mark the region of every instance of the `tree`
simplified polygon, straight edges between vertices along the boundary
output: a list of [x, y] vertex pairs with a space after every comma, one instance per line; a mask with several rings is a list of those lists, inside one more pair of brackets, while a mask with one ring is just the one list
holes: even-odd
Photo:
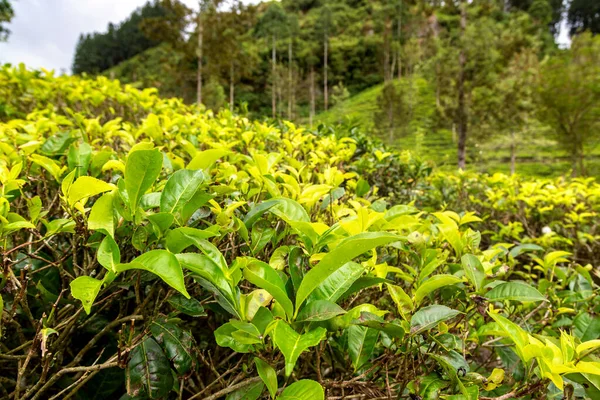
[[570, 48], [544, 62], [541, 69], [539, 88], [539, 98], [542, 107], [540, 111], [541, 118], [554, 128], [558, 138], [571, 155], [574, 175], [585, 175], [585, 146], [600, 137], [600, 36], [593, 36], [589, 33], [584, 33], [575, 37]]
[[271, 43], [271, 75], [272, 117], [275, 118], [277, 114], [277, 92], [278, 88], [277, 67], [277, 48], [278, 40], [285, 35], [286, 29], [287, 16], [280, 3], [276, 1], [271, 1], [266, 10], [259, 20], [256, 30], [259, 36], [270, 39]]
[[6, 28], [4, 24], [10, 22], [14, 16], [14, 11], [9, 0], [0, 0], [0, 42], [7, 40], [10, 31]]
[[570, 34], [574, 35], [580, 32], [588, 30], [594, 34], [600, 33], [600, 1], [596, 0], [572, 0], [569, 5], [567, 19], [570, 29]]
[[326, 112], [328, 109], [328, 98], [329, 94], [328, 85], [328, 78], [329, 66], [328, 62], [329, 52], [329, 39], [330, 31], [332, 23], [332, 12], [328, 4], [326, 3], [321, 9], [321, 17], [319, 21], [321, 27], [323, 38], [323, 82], [324, 108]]
[[197, 39], [198, 41], [197, 48], [197, 104], [199, 107], [202, 103], [202, 83], [203, 75], [202, 77], [203, 67], [203, 15], [208, 1], [204, 1], [200, 0], [199, 3], [199, 9], [197, 15]]
[[[541, 12], [546, 17], [547, 14], [546, 24], [552, 34], [557, 35], [560, 31], [560, 25], [565, 9], [565, 0], [505, 0], [509, 10], [512, 11], [523, 11], [531, 14], [535, 17], [539, 17]], [[596, 0], [591, 0], [589, 1], [593, 2]]]
[[465, 33], [467, 24], [467, 13], [466, 9], [467, 5], [466, 0], [461, 0], [460, 7], [460, 47], [458, 59], [459, 67], [457, 84], [458, 100], [458, 105], [456, 118], [458, 127], [458, 169], [465, 169], [466, 163], [466, 147], [468, 123], [467, 105], [465, 103], [465, 72], [467, 59], [465, 46], [466, 47]]
[[294, 60], [293, 51], [295, 42], [299, 32], [299, 28], [298, 17], [293, 14], [288, 14], [288, 111], [287, 116], [289, 120], [293, 119], [293, 110], [295, 106], [294, 66]]
[[473, 93], [473, 113], [476, 118], [475, 122], [478, 127], [478, 138], [489, 140], [495, 136], [499, 136], [503, 143], [509, 142], [510, 152], [510, 171], [512, 175], [516, 172], [517, 152], [518, 145], [526, 140], [531, 142], [532, 136], [543, 128], [535, 115], [537, 108], [535, 101], [536, 82], [539, 70], [539, 63], [535, 48], [526, 48], [515, 54], [507, 67], [499, 75], [494, 84], [488, 87], [483, 87]]
[[137, 9], [124, 21], [119, 24], [108, 23], [107, 32], [80, 35], [76, 48], [72, 68], [74, 74], [89, 73], [93, 74], [102, 72], [150, 48], [158, 45], [163, 40], [156, 40], [143, 30], [143, 24], [149, 20], [162, 19], [165, 15], [165, 9], [156, 1], [147, 3], [142, 7]]

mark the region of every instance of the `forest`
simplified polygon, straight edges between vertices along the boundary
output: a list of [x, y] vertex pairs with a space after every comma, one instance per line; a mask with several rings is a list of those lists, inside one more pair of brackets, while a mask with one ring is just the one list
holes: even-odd
[[[162, 95], [179, 97], [189, 102], [199, 101], [214, 110], [227, 105], [254, 118], [283, 118], [313, 126], [339, 124], [369, 132], [395, 147], [425, 154], [439, 165], [467, 167], [484, 172], [520, 172], [528, 175], [599, 174], [600, 44], [594, 34], [600, 32], [600, 4], [593, 0], [575, 0], [566, 4], [559, 0], [523, 0], [456, 2], [401, 0], [311, 0], [270, 2], [248, 5], [238, 1], [203, 0], [200, 11], [193, 11], [177, 0], [166, 0], [147, 4], [118, 26], [109, 26], [108, 33], [81, 36], [73, 64], [73, 73], [98, 73], [143, 87], [157, 87]], [[572, 45], [564, 50], [555, 42], [562, 25], [569, 32]]]
[[[105, 32], [80, 35], [71, 75], [21, 64], [0, 64], [0, 400], [396, 400], [600, 400], [600, 189], [594, 159], [599, 132], [600, 50], [596, 1], [574, 0], [568, 4], [552, 1], [289, 1], [257, 3], [201, 1], [195, 11], [175, 0], [148, 2]], [[16, 7], [13, 1], [0, 0], [0, 35], [10, 42]], [[560, 49], [556, 35], [568, 25], [571, 43]], [[482, 157], [483, 150], [502, 154], [496, 159]]]

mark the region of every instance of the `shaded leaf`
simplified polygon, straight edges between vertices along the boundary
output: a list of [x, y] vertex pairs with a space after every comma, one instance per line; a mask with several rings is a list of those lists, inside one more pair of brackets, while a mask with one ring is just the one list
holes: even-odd
[[131, 351], [130, 358], [127, 369], [127, 391], [129, 395], [136, 396], [144, 394], [151, 399], [159, 399], [165, 397], [171, 391], [174, 381], [170, 366], [169, 361], [156, 341], [148, 336], [144, 341], [139, 344]]
[[190, 371], [194, 362], [193, 351], [193, 339], [189, 331], [183, 330], [175, 324], [163, 321], [153, 321], [150, 327], [151, 332], [155, 340], [160, 344], [168, 358], [174, 366], [179, 375], [183, 375]]
[[448, 320], [460, 314], [460, 312], [458, 311], [442, 305], [432, 305], [419, 310], [411, 317], [411, 334], [415, 335], [430, 329], [436, 326], [441, 322]]

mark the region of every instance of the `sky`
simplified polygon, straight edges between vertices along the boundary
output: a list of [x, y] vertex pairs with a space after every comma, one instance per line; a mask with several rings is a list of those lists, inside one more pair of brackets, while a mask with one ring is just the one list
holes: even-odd
[[[144, 4], [148, 0], [16, 0], [12, 2], [15, 13], [15, 17], [8, 27], [12, 32], [7, 43], [0, 43], [0, 64], [8, 62], [15, 64], [23, 62], [30, 68], [40, 68], [53, 69], [58, 72], [70, 72], [75, 48], [78, 38], [81, 33], [101, 32], [105, 31], [109, 22], [117, 23], [127, 18], [134, 9]], [[562, 46], [568, 45], [569, 40], [565, 27], [559, 36], [558, 41]], [[183, 0], [188, 6], [197, 8], [197, 0]], [[255, 4], [259, 0], [246, 0]]]

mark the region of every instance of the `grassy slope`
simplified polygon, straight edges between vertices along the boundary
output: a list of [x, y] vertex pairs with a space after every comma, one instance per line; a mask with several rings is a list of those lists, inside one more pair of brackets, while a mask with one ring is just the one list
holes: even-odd
[[[557, 176], [569, 172], [571, 164], [567, 154], [554, 140], [529, 138], [524, 140], [517, 147], [517, 172], [524, 175], [539, 176]], [[363, 129], [369, 132], [373, 131], [375, 117], [377, 110], [377, 99], [384, 85], [377, 85], [362, 92], [336, 105], [329, 110], [317, 115], [316, 123], [334, 124], [349, 121]], [[430, 131], [421, 137], [411, 136], [398, 139], [392, 145], [400, 149], [412, 150], [427, 160], [431, 160], [442, 168], [454, 168], [456, 157], [456, 143], [453, 133], [447, 130]], [[484, 172], [509, 172], [510, 152], [509, 143], [504, 138], [491, 138], [470, 146], [469, 151], [469, 160], [472, 168]], [[600, 146], [596, 146], [587, 150], [588, 157], [586, 163], [589, 175], [594, 176], [600, 176]]]
[[167, 45], [165, 44], [149, 49], [129, 59], [124, 61], [110, 69], [103, 72], [103, 75], [119, 80], [124, 83], [130, 83], [141, 88], [154, 87], [158, 89], [161, 97], [187, 97], [182, 91], [182, 84], [178, 81], [179, 73], [177, 66], [182, 59], [182, 55], [175, 51]]

